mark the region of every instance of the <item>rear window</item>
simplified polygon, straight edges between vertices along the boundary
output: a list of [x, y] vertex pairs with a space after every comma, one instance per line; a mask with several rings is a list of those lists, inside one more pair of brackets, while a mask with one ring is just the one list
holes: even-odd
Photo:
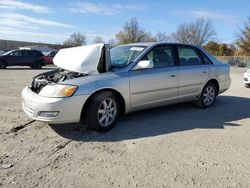
[[35, 55], [31, 52], [29, 51], [22, 51], [22, 55], [25, 56], [31, 57]]
[[194, 48], [188, 47], [178, 47], [178, 51], [180, 64], [181, 66], [192, 65], [200, 65], [202, 64], [202, 60], [200, 56]]
[[33, 50], [31, 51], [34, 55], [39, 56], [43, 56], [43, 54], [39, 51]]

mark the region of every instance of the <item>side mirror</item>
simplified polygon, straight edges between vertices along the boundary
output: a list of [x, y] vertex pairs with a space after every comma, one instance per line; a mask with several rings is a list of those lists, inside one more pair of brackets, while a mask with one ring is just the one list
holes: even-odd
[[155, 67], [154, 66], [153, 61], [149, 60], [141, 60], [143, 61], [139, 61], [137, 64], [133, 69], [133, 70], [148, 69]]

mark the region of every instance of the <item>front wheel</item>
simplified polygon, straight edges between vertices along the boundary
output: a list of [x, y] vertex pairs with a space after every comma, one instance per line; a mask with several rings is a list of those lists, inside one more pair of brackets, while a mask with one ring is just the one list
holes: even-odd
[[213, 105], [216, 99], [217, 95], [218, 92], [216, 87], [214, 83], [210, 82], [208, 82], [204, 87], [201, 94], [199, 99], [196, 103], [197, 106], [203, 108], [207, 108]]
[[97, 94], [93, 97], [88, 106], [86, 110], [84, 118], [87, 125], [90, 129], [93, 129], [99, 132], [105, 132], [113, 128], [115, 125], [119, 117], [120, 113], [120, 107], [119, 102], [117, 98], [113, 93], [109, 91], [105, 91]]

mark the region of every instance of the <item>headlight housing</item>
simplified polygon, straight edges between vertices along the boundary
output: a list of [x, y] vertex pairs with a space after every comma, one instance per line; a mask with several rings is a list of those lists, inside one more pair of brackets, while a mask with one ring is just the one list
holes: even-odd
[[46, 85], [39, 93], [39, 95], [46, 97], [69, 97], [73, 95], [77, 89], [77, 86], [71, 85], [62, 85], [56, 84], [54, 85]]

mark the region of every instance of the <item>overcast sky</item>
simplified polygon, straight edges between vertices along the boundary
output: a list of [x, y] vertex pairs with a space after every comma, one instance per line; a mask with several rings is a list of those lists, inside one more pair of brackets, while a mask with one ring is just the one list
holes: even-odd
[[148, 0], [143, 1], [125, 0], [109, 0], [105, 1], [87, 0], [38, 0], [34, 1], [28, 0], [0, 0], [0, 39], [20, 40], [25, 41], [60, 43], [69, 37], [72, 32], [79, 32], [86, 35], [89, 44], [97, 36], [101, 36], [105, 41], [115, 37], [114, 36], [131, 17], [137, 17], [139, 22], [142, 27], [154, 34], [160, 31], [170, 34], [175, 31], [179, 24], [192, 21], [198, 17], [208, 17], [212, 19], [217, 32], [217, 36], [216, 40], [220, 42], [233, 43], [235, 39], [235, 35], [239, 30], [239, 26], [240, 28], [250, 15], [250, 0], [211, 0], [207, 1], [195, 0], [160, 0], [156, 1]]

